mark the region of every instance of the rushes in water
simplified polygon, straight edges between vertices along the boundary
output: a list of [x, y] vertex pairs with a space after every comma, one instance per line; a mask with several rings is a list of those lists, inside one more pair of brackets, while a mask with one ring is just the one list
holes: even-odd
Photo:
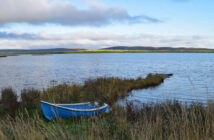
[[0, 111], [2, 112], [0, 116], [7, 115], [14, 117], [17, 112], [28, 112], [28, 115], [33, 115], [36, 111], [41, 113], [40, 103], [39, 105], [40, 100], [43, 100], [55, 103], [75, 103], [80, 102], [97, 101], [101, 104], [105, 102], [112, 106], [116, 102], [120, 99], [122, 99], [129, 95], [129, 92], [132, 90], [142, 89], [157, 86], [161, 84], [164, 80], [164, 79], [172, 75], [162, 74], [149, 74], [145, 79], [141, 78], [133, 79], [122, 79], [111, 77], [113, 78], [101, 78], [89, 80], [85, 81], [84, 85], [80, 85], [74, 84], [73, 85], [63, 84], [47, 89], [42, 92], [35, 89], [23, 89], [21, 92], [21, 100], [19, 103], [17, 100], [17, 96], [15, 92], [14, 92], [12, 88], [6, 88], [2, 90], [2, 97], [0, 101]]
[[67, 103], [76, 102], [93, 101], [97, 101], [100, 103], [107, 103], [110, 105], [112, 105], [120, 99], [124, 98], [129, 95], [129, 92], [133, 90], [143, 89], [148, 88], [154, 87], [159, 85], [163, 82], [165, 78], [167, 78], [172, 75], [162, 74], [149, 74], [146, 78], [128, 79], [122, 79], [111, 77], [113, 78], [106, 78], [90, 79], [86, 81], [85, 81], [84, 85], [75, 85], [75, 84], [70, 86], [66, 84], [59, 85], [48, 89], [43, 93], [41, 98], [47, 101], [60, 103], [61, 102]]

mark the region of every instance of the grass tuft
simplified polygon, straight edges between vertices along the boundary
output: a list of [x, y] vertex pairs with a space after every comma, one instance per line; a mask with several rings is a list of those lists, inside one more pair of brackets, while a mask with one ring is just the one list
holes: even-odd
[[9, 115], [14, 117], [17, 109], [18, 107], [17, 96], [15, 92], [15, 91], [12, 90], [12, 88], [7, 88], [3, 89], [1, 93], [2, 93], [1, 96], [1, 104], [0, 106], [1, 114], [4, 114]]

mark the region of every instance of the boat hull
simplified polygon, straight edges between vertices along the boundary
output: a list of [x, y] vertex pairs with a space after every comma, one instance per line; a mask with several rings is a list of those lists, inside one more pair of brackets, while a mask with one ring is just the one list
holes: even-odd
[[52, 104], [45, 102], [42, 101], [40, 102], [44, 116], [49, 120], [52, 120], [56, 118], [67, 118], [74, 117], [85, 116], [87, 117], [97, 115], [100, 113], [107, 112], [108, 110], [108, 105], [106, 104], [101, 107], [97, 108], [94, 107], [89, 104], [91, 103], [75, 104], [66, 105], [64, 104]]

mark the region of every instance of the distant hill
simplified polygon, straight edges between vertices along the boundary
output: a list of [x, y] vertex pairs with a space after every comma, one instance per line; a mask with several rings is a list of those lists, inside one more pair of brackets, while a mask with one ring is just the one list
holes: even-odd
[[114, 46], [116, 47], [112, 47], [95, 50], [90, 50], [78, 48], [63, 48], [45, 49], [10, 49], [0, 50], [0, 57], [11, 56], [9, 55], [14, 55], [31, 54], [36, 55], [55, 54], [60, 54], [79, 53], [150, 53], [148, 52], [155, 53], [197, 53], [214, 53], [214, 49], [200, 48], [186, 48], [182, 47], [178, 48], [166, 47], [156, 47], [138, 46], [129, 47], [127, 46]]
[[53, 49], [3, 49], [1, 50], [0, 48], [0, 53], [35, 53], [50, 52], [59, 52], [74, 51], [79, 51], [84, 50], [86, 49], [76, 48], [55, 48]]
[[101, 50], [141, 50], [156, 51], [166, 50], [173, 51], [180, 51], [195, 50], [212, 50], [214, 49], [200, 48], [186, 48], [182, 47], [178, 48], [166, 47], [157, 47], [141, 46], [135, 46], [131, 47], [125, 46], [117, 46], [113, 47], [104, 48]]

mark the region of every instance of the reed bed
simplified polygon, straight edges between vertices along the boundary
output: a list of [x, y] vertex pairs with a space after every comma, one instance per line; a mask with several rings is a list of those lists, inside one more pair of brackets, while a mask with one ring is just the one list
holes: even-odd
[[[158, 74], [154, 75], [150, 74], [146, 78], [130, 79], [108, 78], [101, 78], [87, 81], [82, 85], [70, 85], [64, 84], [53, 87], [43, 91], [43, 92], [33, 89], [23, 89], [21, 96], [21, 101], [17, 102], [17, 97], [14, 91], [10, 88], [3, 89], [0, 105], [0, 139], [4, 140], [5, 139], [26, 140], [30, 139], [35, 140], [49, 140], [90, 139], [88, 140], [100, 139], [113, 140], [111, 139], [132, 140], [161, 140], [170, 139], [181, 140], [185, 139], [189, 140], [210, 139], [214, 139], [214, 104], [211, 100], [205, 105], [198, 103], [192, 103], [191, 105], [187, 105], [174, 101], [175, 102], [166, 101], [165, 103], [147, 104], [133, 104], [129, 102], [124, 106], [120, 106], [115, 104], [117, 100], [127, 97], [130, 91], [136, 89], [142, 89], [157, 86], [163, 82], [169, 75], [164, 75]], [[67, 103], [85, 101], [99, 101], [100, 103], [107, 102], [111, 105], [112, 110], [111, 112], [88, 118], [84, 117], [65, 119], [57, 119], [53, 121], [47, 121], [43, 116], [39, 102], [40, 100], [53, 101], [51, 102]]]
[[158, 140], [173, 139], [177, 140], [190, 139], [188, 140], [214, 139], [214, 104], [210, 103], [206, 106], [199, 104], [192, 104], [190, 107], [176, 102], [167, 102], [165, 103], [150, 105], [142, 105], [141, 108], [128, 104], [124, 107], [118, 106], [113, 106], [110, 113], [88, 118], [83, 118], [59, 119], [52, 121], [47, 121], [37, 113], [32, 117], [25, 117], [22, 115], [17, 115], [14, 119], [8, 116], [0, 121], [0, 139], [16, 139], [20, 140], [29, 139], [53, 140], [64, 139], [64, 140], [71, 139], [88, 139], [92, 140], [97, 139], [103, 139], [110, 140], [114, 139], [139, 140], [143, 139], [148, 140]]

